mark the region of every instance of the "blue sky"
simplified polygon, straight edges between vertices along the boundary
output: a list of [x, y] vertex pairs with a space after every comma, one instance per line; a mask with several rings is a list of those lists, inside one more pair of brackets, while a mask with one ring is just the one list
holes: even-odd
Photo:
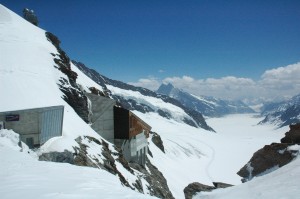
[[84, 63], [88, 66], [111, 78], [127, 82], [138, 83], [142, 79], [154, 80], [161, 82], [167, 78], [188, 76], [196, 80], [211, 78], [221, 79], [228, 76], [233, 76], [239, 78], [249, 78], [255, 81], [259, 81], [266, 70], [299, 62], [300, 58], [300, 0], [295, 0], [255, 1], [221, 1], [197, 0], [191, 1], [163, 0], [139, 1], [132, 0], [108, 1], [92, 0], [86, 1], [80, 0], [64, 1], [54, 0], [50, 1], [32, 0], [1, 0], [2, 4], [17, 13], [21, 15], [23, 7], [27, 7], [35, 11], [39, 19], [41, 27], [57, 35], [62, 42], [62, 46], [71, 58]]

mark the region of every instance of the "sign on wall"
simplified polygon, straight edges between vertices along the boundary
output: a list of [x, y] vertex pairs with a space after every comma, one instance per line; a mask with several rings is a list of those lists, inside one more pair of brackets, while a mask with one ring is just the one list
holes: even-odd
[[6, 121], [19, 121], [20, 116], [18, 115], [20, 114], [13, 114], [11, 115], [6, 115]]

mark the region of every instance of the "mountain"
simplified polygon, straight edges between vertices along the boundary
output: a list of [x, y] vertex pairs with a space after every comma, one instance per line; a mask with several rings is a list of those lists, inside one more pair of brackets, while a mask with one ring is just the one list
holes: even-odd
[[[264, 144], [280, 140], [286, 127], [280, 130], [268, 125], [256, 125], [260, 119], [251, 115], [230, 115], [220, 118], [210, 118], [206, 121], [208, 125], [213, 127], [219, 133], [212, 133], [202, 128], [197, 128], [184, 122], [184, 118], [190, 119], [196, 125], [193, 116], [189, 116], [182, 105], [174, 106], [179, 101], [151, 92], [147, 95], [141, 94], [148, 91], [141, 88], [124, 89], [129, 85], [104, 79], [100, 76], [96, 75], [94, 80], [77, 68], [60, 45], [61, 41], [53, 34], [33, 25], [0, 4], [0, 85], [1, 95], [0, 112], [33, 108], [63, 105], [64, 109], [62, 136], [52, 138], [38, 148], [31, 150], [24, 143], [20, 143], [19, 134], [7, 129], [0, 130], [0, 188], [1, 198], [32, 198], [32, 192], [36, 198], [59, 198], [63, 199], [72, 198], [106, 198], [110, 199], [119, 198], [184, 198], [184, 188], [192, 182], [200, 182], [210, 185], [214, 182], [219, 181], [232, 184], [240, 184], [241, 179], [236, 173], [241, 166], [246, 163], [254, 152]], [[151, 126], [153, 132], [148, 139], [148, 151], [145, 167], [140, 165], [124, 160], [124, 153], [117, 147], [106, 140], [91, 128], [89, 121], [91, 102], [86, 98], [87, 93], [93, 93], [117, 99], [121, 97], [126, 99], [128, 106], [136, 107], [142, 104], [140, 112], [136, 109], [132, 112]], [[275, 184], [265, 189], [268, 194], [271, 190], [274, 198], [283, 189], [292, 193], [288, 198], [297, 198], [300, 194], [294, 193], [298, 183], [297, 179], [283, 186], [281, 190], [274, 189]], [[236, 193], [249, 194], [249, 190], [240, 189], [236, 186]], [[269, 185], [269, 181], [261, 180], [256, 187], [264, 187], [265, 181]], [[171, 116], [165, 117], [158, 113], [160, 109]], [[293, 174], [299, 173], [299, 167], [294, 167]], [[144, 111], [148, 105], [153, 111]], [[104, 84], [98, 83], [104, 80]]]
[[199, 112], [206, 116], [211, 117], [218, 117], [223, 116], [227, 114], [242, 113], [253, 113], [254, 111], [249, 107], [241, 101], [235, 101], [223, 100], [212, 97], [202, 96], [196, 96], [174, 87], [173, 85], [169, 83], [170, 84], [162, 84], [157, 91], [157, 93], [160, 93], [171, 97], [177, 100], [183, 104], [183, 105]]
[[300, 122], [300, 94], [295, 96], [288, 100], [280, 102], [272, 103], [265, 104], [262, 108], [262, 113], [260, 114], [265, 117], [260, 123], [260, 124], [269, 123], [273, 124], [279, 127], [281, 127], [289, 125], [293, 123], [297, 123]]
[[191, 108], [186, 106], [177, 100], [165, 95], [161, 95], [154, 92], [145, 88], [133, 86], [120, 81], [110, 79], [100, 74], [96, 71], [89, 68], [80, 62], [72, 61], [73, 64], [85, 74], [101, 86], [107, 96], [110, 96], [118, 102], [125, 108], [131, 110], [135, 110], [143, 113], [154, 112], [159, 114], [159, 115], [168, 119], [173, 119], [187, 124], [194, 127], [198, 128], [202, 128], [210, 131], [214, 131], [211, 127], [206, 124], [205, 120], [200, 112]]

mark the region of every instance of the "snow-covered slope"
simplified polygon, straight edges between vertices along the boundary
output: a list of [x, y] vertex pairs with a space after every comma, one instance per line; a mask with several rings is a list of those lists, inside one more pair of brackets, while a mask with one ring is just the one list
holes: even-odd
[[230, 115], [220, 118], [211, 118], [207, 120], [208, 124], [214, 127], [218, 133], [214, 134], [208, 133], [198, 133], [204, 130], [192, 127], [185, 124], [179, 123], [173, 120], [169, 120], [159, 117], [153, 113], [148, 113], [144, 114], [137, 112], [134, 113], [146, 121], [152, 126], [153, 130], [161, 135], [165, 149], [165, 154], [162, 152], [151, 142], [149, 147], [153, 154], [153, 158], [149, 159], [162, 171], [175, 198], [184, 198], [183, 190], [189, 183], [198, 182], [212, 186], [212, 182], [223, 182], [236, 185], [241, 183], [241, 179], [236, 173], [251, 157], [256, 150], [272, 142], [278, 142], [282, 138], [288, 127], [281, 129], [274, 130], [274, 126], [270, 125], [256, 125], [261, 119], [257, 115], [249, 114], [242, 114]]
[[269, 123], [276, 125], [279, 127], [285, 126], [293, 123], [297, 123], [300, 122], [300, 95], [296, 95], [289, 100], [281, 102], [275, 103], [271, 103], [267, 104], [262, 107], [262, 114], [265, 118], [260, 122], [260, 124]]
[[255, 178], [251, 181], [234, 187], [223, 189], [219, 189], [209, 193], [205, 192], [200, 193], [195, 196], [194, 199], [231, 199], [235, 198], [252, 199], [275, 199], [273, 198], [282, 199], [298, 199], [300, 194], [299, 184], [300, 174], [300, 158], [298, 157], [297, 159], [277, 170], [267, 175]]
[[223, 100], [212, 97], [202, 96], [196, 96], [174, 87], [173, 85], [169, 83], [170, 84], [162, 84], [157, 91], [157, 92], [162, 94], [167, 95], [177, 100], [183, 104], [184, 105], [192, 109], [196, 110], [206, 116], [211, 117], [217, 117], [222, 116], [227, 114], [244, 113], [253, 113], [254, 111], [249, 107], [247, 105], [240, 101], [235, 101]]
[[10, 130], [0, 130], [0, 183], [0, 194], [2, 199], [12, 199], [19, 198], [28, 199], [32, 197], [42, 199], [50, 198], [65, 199], [69, 198], [80, 199], [84, 198], [89, 199], [104, 198], [108, 199], [123, 198], [155, 198], [153, 197], [138, 193], [120, 185], [120, 181], [116, 177], [105, 171], [94, 168], [76, 166], [64, 163], [57, 163], [38, 161], [35, 155], [35, 152], [28, 150], [23, 150], [21, 153], [21, 149], [18, 145], [19, 138], [17, 134]]
[[[0, 111], [6, 111], [42, 107], [46, 106], [65, 105], [63, 133], [63, 137], [52, 143], [55, 150], [72, 149], [72, 145], [76, 145], [75, 139], [84, 132], [87, 135], [93, 136], [100, 139], [101, 137], [86, 124], [62, 98], [63, 94], [60, 90], [57, 84], [61, 77], [66, 78], [68, 77], [54, 67], [53, 55], [58, 53], [56, 49], [47, 39], [45, 35], [45, 31], [31, 24], [0, 4], [0, 81], [0, 90], [2, 91], [0, 107]], [[93, 82], [86, 79], [79, 73], [80, 81], [88, 85], [89, 83], [102, 89]], [[52, 146], [49, 146], [50, 151]]]

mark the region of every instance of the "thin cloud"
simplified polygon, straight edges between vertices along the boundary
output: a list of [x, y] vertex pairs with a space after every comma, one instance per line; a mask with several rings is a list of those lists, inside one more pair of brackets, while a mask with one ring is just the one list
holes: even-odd
[[298, 63], [265, 71], [262, 75], [260, 79], [256, 81], [250, 78], [228, 76], [219, 78], [196, 79], [190, 76], [174, 77], [168, 77], [162, 80], [153, 77], [144, 79], [140, 79], [137, 83], [131, 83], [131, 84], [147, 88], [153, 90], [157, 90], [161, 83], [171, 83], [176, 87], [193, 94], [198, 95], [212, 96], [224, 99], [252, 100], [263, 99], [265, 100], [270, 99], [280, 99], [293, 96], [300, 93], [300, 62]]
[[129, 82], [128, 84], [134, 85], [135, 86], [147, 88], [154, 91], [159, 87], [161, 83], [161, 81], [157, 80], [159, 79], [152, 77], [148, 77], [150, 78], [143, 78], [138, 80], [138, 82]]

